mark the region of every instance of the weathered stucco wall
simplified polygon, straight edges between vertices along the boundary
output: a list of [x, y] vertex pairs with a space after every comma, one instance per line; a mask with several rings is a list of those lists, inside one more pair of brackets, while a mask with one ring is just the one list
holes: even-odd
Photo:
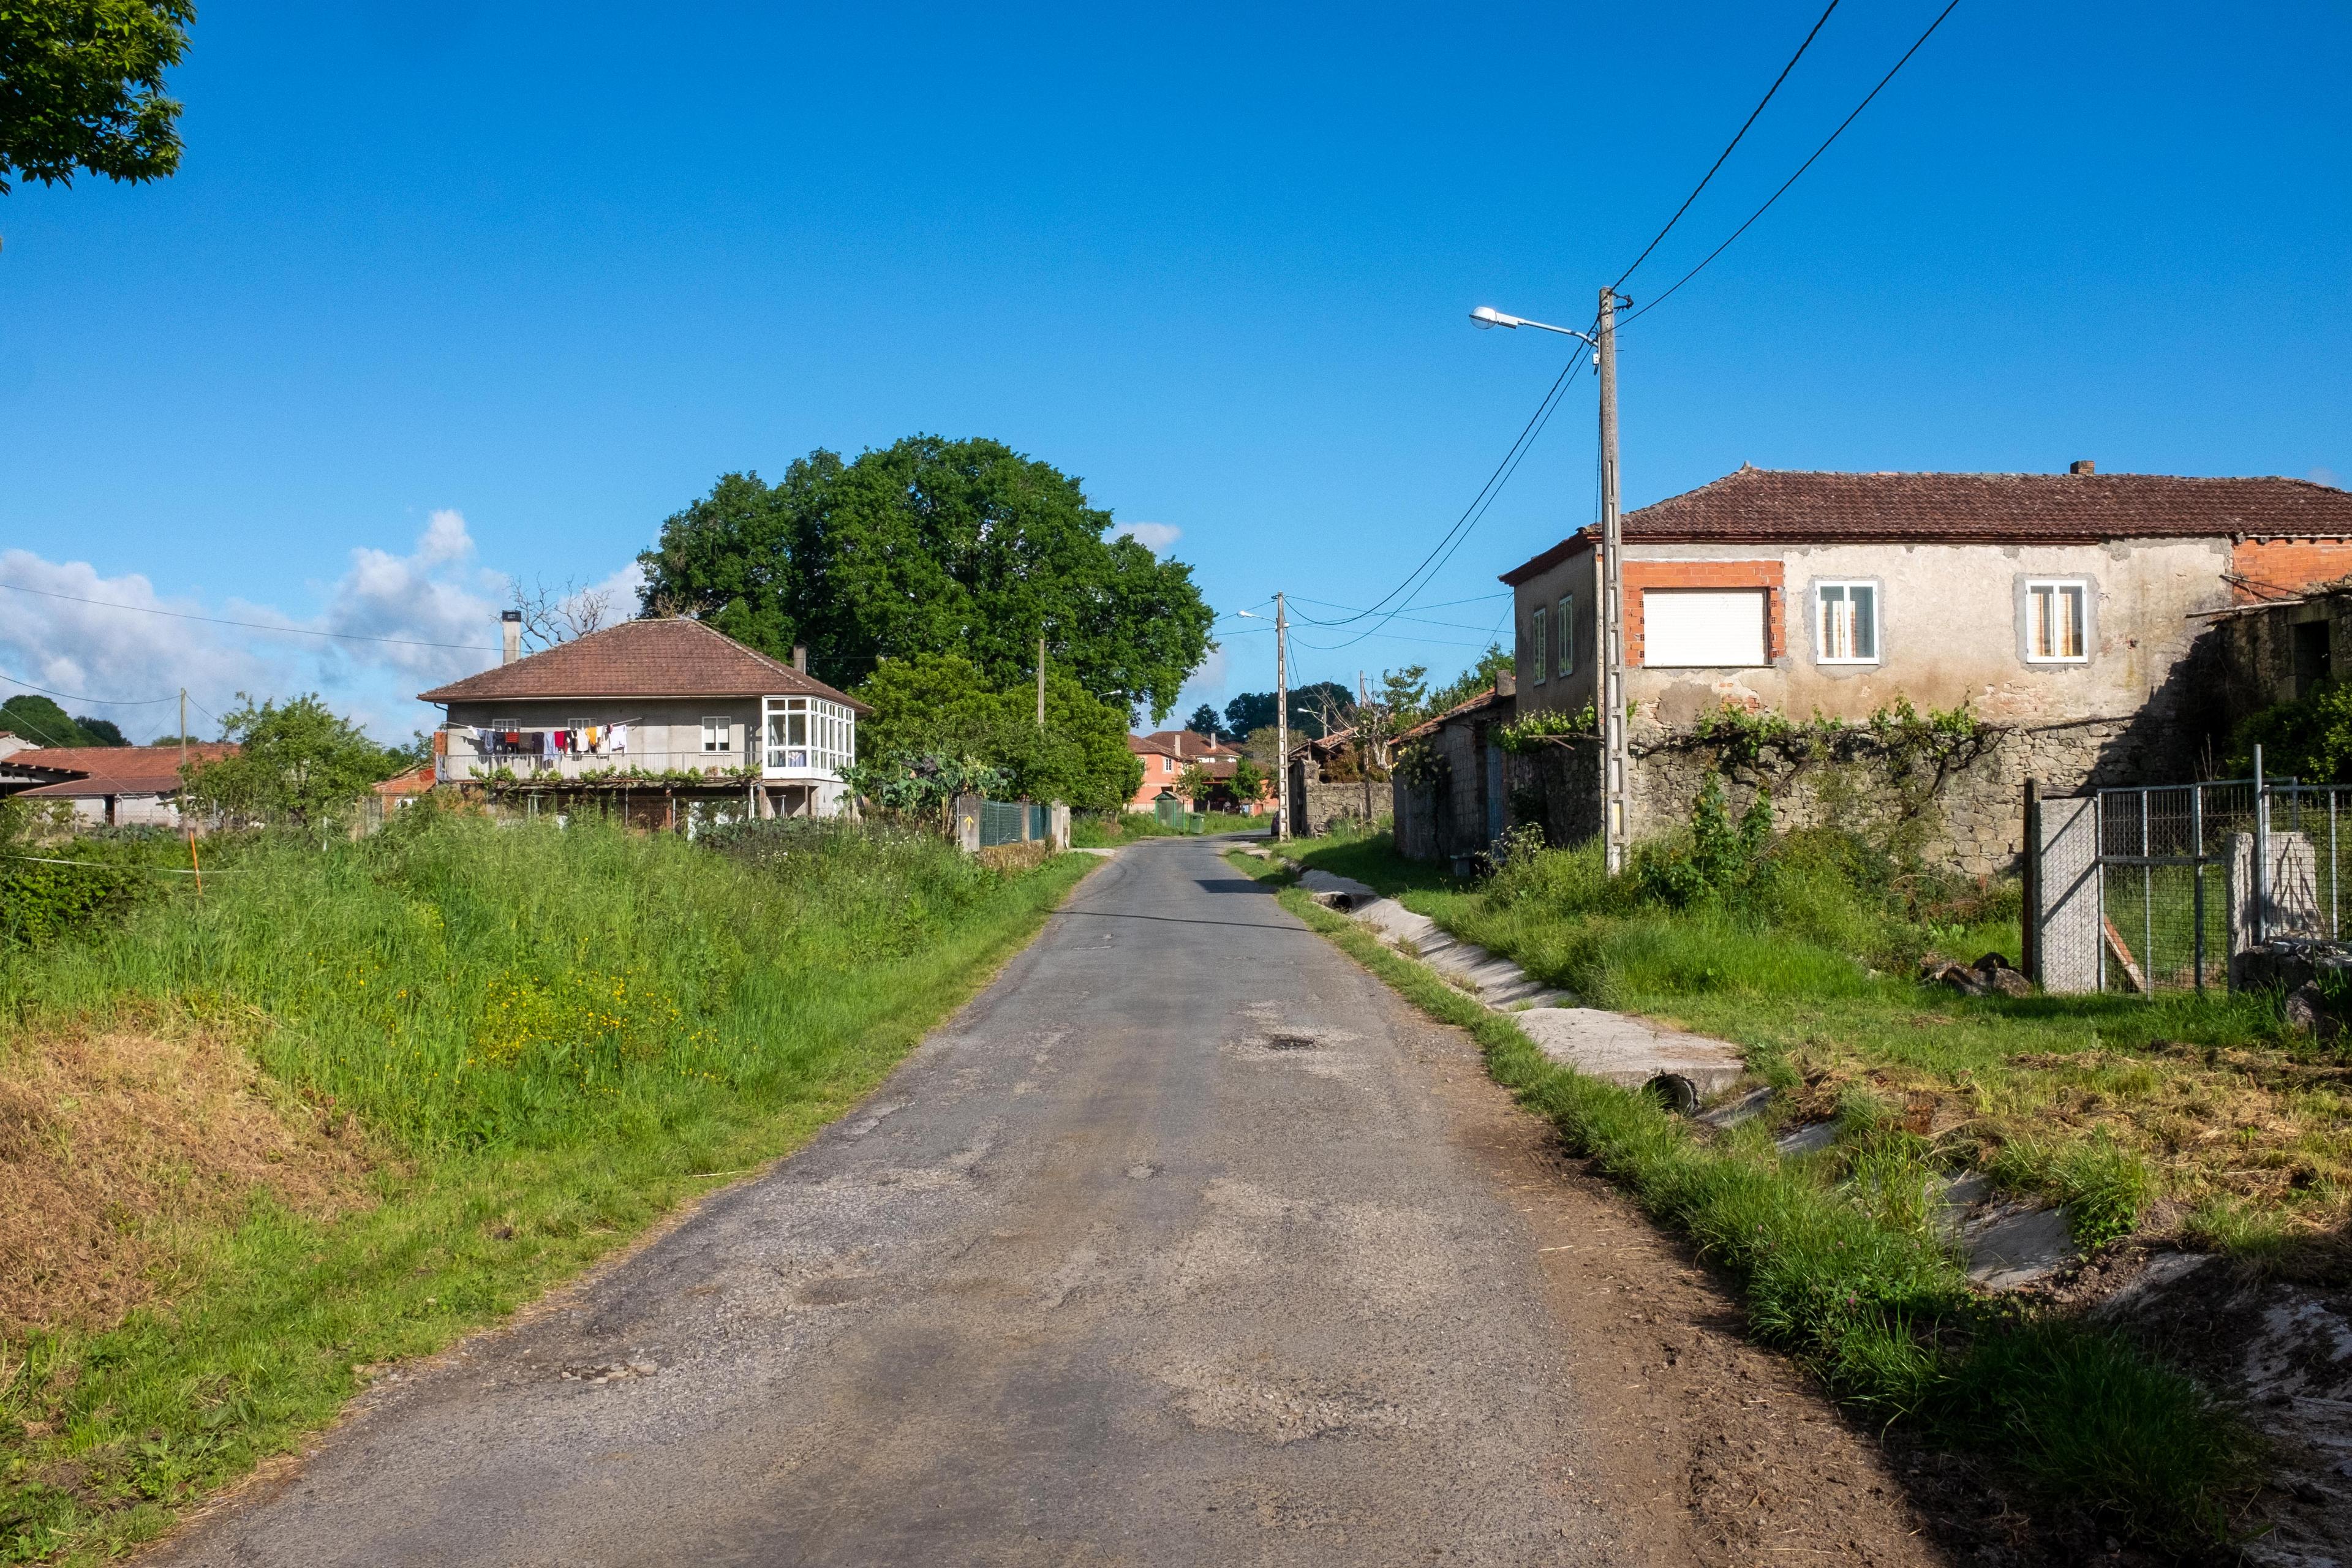
[[[1600, 659], [1597, 578], [1594, 552], [1589, 547], [1577, 551], [1542, 574], [1515, 586], [1514, 613], [1517, 710], [1522, 714], [1542, 711], [1576, 712], [1595, 702]], [[1567, 677], [1559, 675], [1558, 610], [1563, 598], [1572, 601], [1572, 669]], [[1544, 679], [1538, 682], [1529, 641], [1534, 612], [1540, 605], [1549, 619]]]
[[[2190, 616], [2229, 607], [2231, 546], [2226, 539], [2131, 540], [2101, 545], [1845, 545], [1731, 552], [1719, 547], [1647, 545], [1628, 548], [1628, 561], [1780, 561], [1784, 584], [1787, 645], [1770, 667], [1719, 670], [1628, 668], [1628, 694], [1636, 705], [1636, 739], [1644, 725], [1682, 728], [1726, 700], [1803, 720], [1814, 713], [1856, 720], [1905, 697], [1922, 710], [1969, 704], [1982, 719], [2033, 724], [2132, 715], [2167, 686], [2202, 626]], [[2042, 577], [2087, 579], [2091, 585], [2088, 660], [2079, 664], [2037, 664], [2026, 660], [2022, 584]], [[1879, 660], [1872, 665], [1825, 665], [1816, 658], [1814, 583], [1824, 580], [1870, 581], [1878, 586]]]

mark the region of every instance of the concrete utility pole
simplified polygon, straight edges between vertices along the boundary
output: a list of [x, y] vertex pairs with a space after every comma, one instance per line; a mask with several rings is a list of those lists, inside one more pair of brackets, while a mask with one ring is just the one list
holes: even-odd
[[1598, 705], [1603, 742], [1601, 782], [1603, 837], [1607, 868], [1612, 876], [1624, 869], [1630, 829], [1628, 786], [1630, 771], [1624, 697], [1617, 390], [1614, 341], [1614, 311], [1633, 302], [1606, 287], [1601, 290], [1596, 325], [1592, 333], [1515, 316], [1482, 305], [1469, 313], [1479, 329], [1531, 327], [1575, 338], [1591, 346], [1599, 373], [1602, 539], [1599, 626], [1601, 666]]
[[1036, 723], [1042, 733], [1045, 727], [1045, 635], [1041, 628], [1038, 643], [1038, 652], [1036, 671], [1037, 688], [1036, 709]]
[[1607, 871], [1613, 876], [1624, 870], [1629, 826], [1627, 794], [1629, 766], [1623, 682], [1623, 637], [1617, 385], [1614, 339], [1615, 289], [1606, 286], [1600, 292], [1597, 352], [1599, 374], [1603, 552], [1602, 618], [1604, 638], [1602, 695], [1604, 849]]
[[1286, 667], [1286, 626], [1284, 594], [1278, 592], [1275, 596], [1277, 675], [1277, 736], [1278, 776], [1277, 835], [1280, 840], [1289, 840], [1292, 827], [1288, 742]]

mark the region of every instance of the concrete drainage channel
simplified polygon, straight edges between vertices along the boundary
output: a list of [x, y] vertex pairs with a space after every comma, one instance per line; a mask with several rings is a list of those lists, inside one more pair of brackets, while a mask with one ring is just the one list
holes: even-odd
[[[1242, 846], [1242, 853], [1297, 869], [1298, 885], [1324, 906], [1349, 916], [1495, 1011], [1506, 1013], [1547, 1058], [1591, 1076], [1653, 1096], [1673, 1110], [1719, 1131], [1766, 1112], [1773, 1091], [1761, 1086], [1733, 1094], [1746, 1072], [1745, 1058], [1734, 1045], [1613, 1012], [1578, 1005], [1574, 996], [1535, 981], [1513, 962], [1459, 938], [1361, 882], [1294, 862], [1261, 846]], [[1938, 1230], [1961, 1257], [1971, 1281], [1990, 1291], [2005, 1291], [2033, 1284], [2078, 1261], [2067, 1212], [2000, 1198], [1976, 1175], [1941, 1180], [1933, 1198]], [[1775, 1141], [1782, 1159], [1800, 1159], [1827, 1148], [1835, 1140], [1836, 1123], [1817, 1121], [1789, 1130]]]

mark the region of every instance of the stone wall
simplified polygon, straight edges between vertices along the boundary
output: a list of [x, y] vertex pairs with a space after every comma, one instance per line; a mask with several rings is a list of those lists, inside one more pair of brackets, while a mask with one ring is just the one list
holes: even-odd
[[[1884, 758], [1865, 751], [1847, 760], [1788, 759], [1771, 752], [1751, 761], [1687, 736], [1654, 738], [1635, 750], [1629, 790], [1633, 840], [1665, 837], [1684, 828], [1710, 773], [1722, 775], [1727, 805], [1737, 817], [1761, 788], [1769, 788], [1777, 830], [1832, 826], [1861, 833], [1878, 843], [1916, 850], [1926, 862], [1979, 876], [2014, 872], [2024, 847], [2023, 788], [2026, 778], [2039, 779], [2046, 795], [2060, 795], [2099, 785], [2171, 780], [2189, 775], [2163, 771], [2163, 754], [2150, 755], [2137, 719], [2116, 719], [2031, 727], [1986, 727], [1978, 742], [1939, 769], [1931, 762], [1918, 763], [1898, 782]], [[1537, 823], [1556, 847], [1587, 841], [1601, 831], [1600, 744], [1596, 739], [1555, 740], [1507, 758], [1512, 823]]]
[[1548, 740], [1525, 752], [1506, 754], [1512, 824], [1533, 823], [1542, 827], [1548, 843], [1556, 847], [1569, 847], [1598, 837], [1601, 829], [1601, 746], [1597, 737], [1579, 737]]
[[1389, 781], [1303, 782], [1299, 776], [1302, 770], [1295, 770], [1292, 782], [1293, 833], [1312, 836], [1325, 833], [1334, 820], [1353, 817], [1369, 825], [1391, 808], [1391, 788]]

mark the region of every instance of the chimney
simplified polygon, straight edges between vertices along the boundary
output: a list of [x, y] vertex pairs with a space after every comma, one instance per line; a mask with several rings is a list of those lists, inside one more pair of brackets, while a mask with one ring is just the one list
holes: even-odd
[[521, 614], [520, 610], [511, 609], [501, 612], [502, 650], [502, 664], [511, 664], [520, 658]]
[[2095, 463], [2089, 459], [2082, 459], [2072, 462], [2069, 467], [2069, 474], [2074, 476], [2090, 476], [2095, 474]]
[[792, 650], [792, 663], [794, 669], [803, 674], [807, 674], [808, 668], [807, 649], [805, 646], [795, 644]]

